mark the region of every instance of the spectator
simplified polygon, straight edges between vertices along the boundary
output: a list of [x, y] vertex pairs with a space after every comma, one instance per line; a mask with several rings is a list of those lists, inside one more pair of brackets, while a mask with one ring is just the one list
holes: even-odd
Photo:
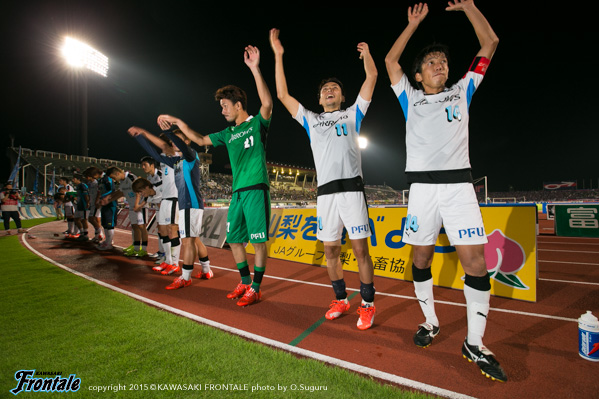
[[5, 185], [4, 189], [0, 192], [0, 197], [2, 216], [4, 223], [4, 227], [7, 232], [6, 234], [10, 236], [10, 219], [12, 218], [16, 225], [18, 233], [24, 233], [27, 231], [21, 228], [21, 224], [20, 215], [18, 209], [18, 203], [21, 198], [19, 191], [13, 188], [11, 181], [8, 181]]

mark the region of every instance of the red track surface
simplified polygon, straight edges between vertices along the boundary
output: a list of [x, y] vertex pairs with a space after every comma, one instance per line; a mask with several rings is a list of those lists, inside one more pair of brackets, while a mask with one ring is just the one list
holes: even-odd
[[[491, 298], [491, 309], [484, 342], [496, 355], [510, 379], [507, 383], [494, 382], [481, 375], [478, 367], [462, 358], [460, 350], [466, 331], [466, 316], [462, 291], [436, 287], [436, 307], [441, 323], [441, 332], [429, 349], [418, 349], [411, 340], [417, 326], [423, 320], [411, 283], [379, 277], [375, 279], [377, 313], [374, 327], [363, 332], [356, 328], [359, 294], [353, 297], [350, 312], [335, 321], [321, 321], [334, 295], [325, 269], [292, 262], [269, 259], [264, 280], [262, 301], [242, 309], [224, 296], [238, 284], [239, 277], [230, 250], [209, 248], [209, 254], [215, 277], [211, 280], [194, 280], [190, 287], [173, 291], [163, 289], [175, 278], [152, 272], [153, 261], [126, 258], [117, 251], [106, 253], [95, 250], [91, 244], [68, 241], [52, 234], [64, 230], [65, 223], [55, 222], [35, 227], [32, 232], [37, 238], [27, 242], [37, 251], [56, 262], [117, 287], [216, 322], [287, 344], [304, 334], [297, 347], [465, 395], [484, 398], [530, 398], [597, 397], [599, 390], [599, 364], [582, 359], [578, 354], [577, 318], [588, 309], [599, 315], [599, 240], [543, 236], [538, 239], [539, 276], [537, 304], [495, 297]], [[130, 233], [117, 231], [114, 244], [122, 246], [130, 245]], [[348, 289], [359, 289], [359, 281], [356, 273], [345, 272]], [[156, 251], [157, 243], [155, 239], [150, 242], [150, 251]]]

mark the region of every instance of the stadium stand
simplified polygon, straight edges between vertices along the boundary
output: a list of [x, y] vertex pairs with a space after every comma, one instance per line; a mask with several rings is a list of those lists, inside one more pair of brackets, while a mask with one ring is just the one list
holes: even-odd
[[[60, 176], [71, 178], [75, 172], [81, 171], [90, 166], [95, 166], [104, 169], [114, 164], [139, 176], [145, 176], [140, 164], [132, 162], [81, 156], [40, 150], [21, 148], [22, 166], [26, 166], [25, 185], [30, 192], [38, 170], [38, 191], [42, 194], [44, 185], [43, 180], [44, 168], [46, 173], [46, 187], [50, 187], [53, 170], [56, 174], [56, 180]], [[283, 205], [301, 206], [315, 205], [317, 181], [315, 169], [272, 162], [267, 162], [271, 184], [271, 199], [274, 206]], [[599, 202], [599, 189], [585, 189], [583, 190], [553, 190], [489, 192], [487, 202], [513, 202], [506, 199], [513, 199], [517, 202]], [[215, 206], [227, 206], [231, 197], [232, 175], [206, 172], [204, 188], [202, 193], [205, 200]], [[365, 186], [367, 200], [370, 205], [402, 205], [402, 190], [398, 190], [386, 185]], [[6, 153], [12, 164], [16, 162], [19, 148], [7, 147]], [[30, 203], [44, 203], [46, 198], [29, 193], [25, 200]], [[484, 194], [478, 193], [479, 203], [485, 203]], [[22, 169], [19, 177], [23, 179]]]

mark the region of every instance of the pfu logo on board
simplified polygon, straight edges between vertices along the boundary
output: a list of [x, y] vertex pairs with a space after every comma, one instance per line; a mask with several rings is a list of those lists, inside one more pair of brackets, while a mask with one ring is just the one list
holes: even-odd
[[[22, 392], [75, 392], [80, 389], [81, 379], [76, 377], [76, 374], [72, 374], [67, 378], [63, 378], [60, 372], [40, 372], [36, 373], [36, 370], [20, 370], [15, 373], [15, 379], [17, 382], [17, 386], [9, 391], [13, 394], [16, 395]], [[54, 377], [41, 377], [45, 375], [51, 375]]]

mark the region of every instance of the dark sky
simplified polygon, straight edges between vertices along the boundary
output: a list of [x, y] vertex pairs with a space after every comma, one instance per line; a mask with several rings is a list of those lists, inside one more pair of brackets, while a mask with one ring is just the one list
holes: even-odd
[[[213, 92], [225, 84], [236, 84], [248, 92], [248, 111], [253, 115], [260, 109], [253, 78], [243, 61], [243, 48], [250, 43], [261, 50], [261, 69], [276, 101], [268, 144], [267, 160], [292, 165], [314, 167], [306, 133], [276, 98], [274, 79], [274, 58], [268, 42], [268, 29], [278, 27], [285, 50], [285, 65], [290, 93], [311, 110], [320, 111], [315, 94], [321, 78], [335, 76], [344, 83], [349, 106], [354, 101], [365, 76], [356, 48], [357, 42], [367, 41], [380, 73], [372, 102], [360, 131], [369, 141], [369, 146], [363, 153], [363, 172], [367, 184], [387, 184], [397, 189], [405, 189], [405, 121], [400, 107], [391, 90], [383, 59], [406, 24], [409, 2], [397, 1], [393, 7], [312, 8], [298, 4], [261, 11], [258, 3], [253, 2], [251, 8], [222, 8], [195, 1], [53, 1], [13, 2], [3, 10], [3, 124], [2, 147], [10, 145], [9, 135], [15, 136], [15, 146], [67, 153], [79, 153], [80, 85], [60, 57], [59, 49], [66, 34], [81, 39], [108, 56], [111, 64], [107, 78], [88, 75], [88, 112], [89, 156], [137, 162], [144, 152], [125, 132], [133, 124], [157, 133], [156, 116], [162, 112], [178, 116], [203, 135], [219, 131], [227, 126]], [[470, 151], [474, 177], [488, 176], [489, 191], [541, 189], [543, 181], [577, 180], [579, 188], [597, 187], [599, 174], [598, 145], [593, 83], [597, 78], [597, 23], [584, 21], [590, 10], [550, 9], [522, 10], [520, 2], [480, 1], [476, 2], [501, 40], [485, 79], [474, 96], [470, 112]], [[479, 48], [473, 29], [463, 12], [445, 12], [446, 1], [429, 2], [430, 13], [410, 42], [399, 63], [408, 70], [417, 51], [434, 40], [449, 45], [451, 53], [450, 84], [462, 77]], [[213, 171], [224, 171], [229, 159], [224, 148], [211, 148], [214, 158]], [[10, 174], [8, 162], [2, 161], [2, 176]]]

